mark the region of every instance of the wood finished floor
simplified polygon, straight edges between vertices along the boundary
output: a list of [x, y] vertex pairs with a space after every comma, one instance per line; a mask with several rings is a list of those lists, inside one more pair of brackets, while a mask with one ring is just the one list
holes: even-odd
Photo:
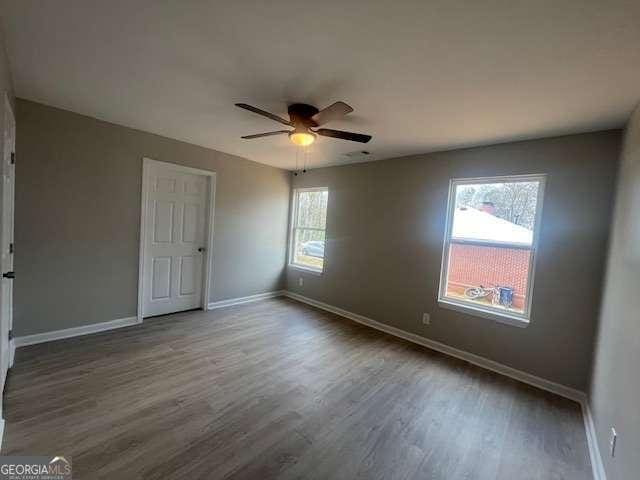
[[586, 438], [578, 404], [291, 300], [275, 299], [208, 312], [190, 312], [152, 319], [139, 326], [19, 349], [5, 394], [6, 427], [2, 454], [58, 454], [72, 457], [75, 479], [109, 478], [126, 479], [506, 479], [591, 479]]

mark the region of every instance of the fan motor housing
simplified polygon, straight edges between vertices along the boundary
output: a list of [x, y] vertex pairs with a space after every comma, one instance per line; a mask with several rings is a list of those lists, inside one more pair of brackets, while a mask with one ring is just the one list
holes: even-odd
[[316, 126], [315, 122], [310, 118], [319, 112], [318, 108], [311, 105], [300, 103], [289, 105], [288, 109], [288, 113], [290, 117], [291, 122], [296, 126], [301, 125], [305, 127], [309, 127]]

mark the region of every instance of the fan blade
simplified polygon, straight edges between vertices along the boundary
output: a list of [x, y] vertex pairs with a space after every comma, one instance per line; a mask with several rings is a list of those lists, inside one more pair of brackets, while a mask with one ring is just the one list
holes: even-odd
[[372, 137], [369, 135], [355, 133], [330, 129], [319, 129], [314, 132], [319, 135], [329, 137], [358, 142], [366, 143], [370, 141]]
[[287, 130], [279, 130], [281, 131], [277, 131], [262, 133], [244, 136], [240, 137], [243, 139], [252, 139], [270, 136], [282, 134], [287, 134], [290, 132]]
[[330, 121], [338, 119], [348, 114], [349, 113], [353, 112], [353, 108], [347, 104], [343, 102], [339, 101], [323, 109], [316, 114], [310, 118], [315, 122], [315, 126], [319, 126], [324, 124]]
[[283, 124], [288, 126], [292, 126], [291, 122], [271, 113], [250, 105], [242, 103], [235, 103], [236, 106], [250, 111], [266, 117]]

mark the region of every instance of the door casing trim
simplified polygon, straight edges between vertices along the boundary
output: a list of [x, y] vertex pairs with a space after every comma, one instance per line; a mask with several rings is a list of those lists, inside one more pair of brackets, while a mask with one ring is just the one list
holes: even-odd
[[205, 229], [205, 239], [206, 249], [203, 256], [204, 268], [204, 274], [202, 279], [201, 306], [204, 311], [209, 310], [209, 291], [211, 287], [213, 270], [212, 266], [213, 260], [214, 225], [216, 182], [216, 172], [189, 167], [174, 163], [155, 160], [147, 157], [143, 157], [140, 222], [139, 268], [137, 318], [139, 323], [143, 321], [144, 281], [144, 261], [146, 250], [146, 215], [150, 186], [149, 174], [153, 166], [160, 167], [169, 167], [180, 172], [208, 177], [209, 198]]

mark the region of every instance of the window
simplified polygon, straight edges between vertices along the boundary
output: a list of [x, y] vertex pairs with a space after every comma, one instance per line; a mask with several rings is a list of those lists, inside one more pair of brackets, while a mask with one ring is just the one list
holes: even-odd
[[439, 302], [442, 306], [456, 309], [516, 325], [525, 326], [529, 320], [533, 282], [533, 276], [545, 181], [545, 175], [527, 175], [523, 176], [466, 179], [453, 179], [450, 184], [449, 199], [439, 295]]
[[293, 211], [290, 241], [290, 265], [295, 267], [322, 273], [324, 265], [325, 239], [325, 231], [328, 196], [328, 188], [305, 188], [294, 190], [293, 199]]

